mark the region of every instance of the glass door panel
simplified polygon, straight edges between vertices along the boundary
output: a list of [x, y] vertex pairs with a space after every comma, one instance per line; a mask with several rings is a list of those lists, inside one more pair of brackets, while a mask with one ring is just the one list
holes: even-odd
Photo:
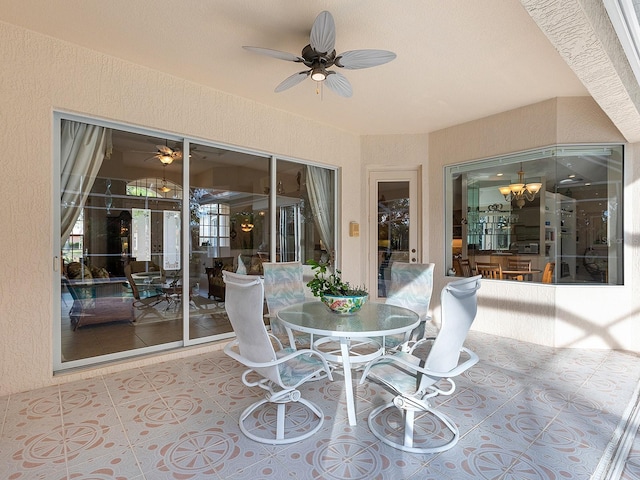
[[189, 341], [229, 336], [233, 333], [224, 308], [225, 292], [222, 271], [226, 270], [256, 275], [262, 275], [262, 262], [268, 258], [269, 246], [269, 204], [270, 158], [198, 144], [190, 144], [189, 173], [190, 194], [189, 209], [190, 246], [189, 250], [190, 302], [188, 310], [189, 322]]
[[[182, 142], [67, 120], [61, 120], [61, 173], [60, 238], [62, 265], [59, 357], [55, 363], [66, 368], [137, 353], [182, 340], [182, 313], [167, 285], [171, 280], [179, 279], [182, 266], [179, 251], [182, 192]], [[161, 162], [159, 146], [175, 153], [170, 162]], [[178, 231], [168, 232], [164, 218], [171, 218]], [[165, 240], [170, 232], [174, 240], [171, 249]]]
[[372, 241], [371, 250], [377, 252], [372, 270], [371, 285], [378, 285], [375, 289], [376, 298], [385, 299], [390, 282], [390, 275], [391, 267], [394, 262], [415, 263], [420, 262], [420, 253], [418, 249], [418, 225], [419, 219], [416, 213], [417, 205], [417, 172], [410, 171], [394, 174], [380, 172], [372, 174], [372, 189], [370, 193], [372, 200], [374, 214], [377, 221], [372, 223], [371, 237]]
[[277, 232], [275, 248], [275, 261], [289, 262], [296, 261], [304, 264], [309, 260], [333, 262], [335, 254], [335, 230], [334, 226], [335, 210], [335, 171], [326, 168], [279, 160], [276, 165], [276, 224]]

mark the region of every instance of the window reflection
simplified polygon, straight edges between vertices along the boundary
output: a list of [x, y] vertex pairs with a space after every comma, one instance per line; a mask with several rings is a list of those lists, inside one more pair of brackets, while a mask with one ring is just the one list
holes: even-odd
[[[180, 346], [184, 339], [184, 320], [192, 343], [231, 336], [232, 331], [224, 310], [225, 290], [221, 272], [225, 269], [261, 276], [264, 261], [305, 261], [310, 258], [329, 258], [335, 254], [335, 171], [216, 146], [104, 127], [61, 118], [60, 239], [62, 264], [60, 358], [55, 368], [68, 368], [106, 360], [105, 355], [120, 357]], [[188, 168], [188, 179], [182, 176]]]
[[452, 201], [448, 203], [450, 264], [456, 275], [473, 273], [478, 263], [500, 266], [500, 278], [551, 283], [584, 283], [623, 284], [622, 254], [623, 237], [622, 218], [622, 176], [623, 146], [602, 146], [559, 146], [447, 167], [447, 185]]

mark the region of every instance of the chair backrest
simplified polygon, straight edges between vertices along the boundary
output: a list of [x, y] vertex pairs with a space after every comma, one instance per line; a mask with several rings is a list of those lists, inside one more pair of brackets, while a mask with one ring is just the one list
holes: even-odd
[[127, 264], [124, 268], [124, 272], [129, 284], [132, 291], [133, 296], [136, 300], [140, 300], [140, 295], [139, 290], [133, 278], [132, 273], [134, 273], [132, 270], [132, 266], [131, 264]]
[[425, 367], [431, 370], [442, 372], [449, 371], [458, 365], [461, 349], [471, 326], [475, 318], [477, 310], [477, 292], [480, 288], [481, 276], [477, 275], [472, 277], [452, 282], [443, 288], [441, 294], [441, 326], [426, 360]]
[[[239, 352], [241, 356], [252, 362], [259, 363], [271, 362], [277, 358], [263, 321], [264, 284], [262, 279], [258, 276], [252, 276], [223, 271], [223, 277], [225, 284], [225, 308], [230, 322], [235, 333]], [[254, 368], [259, 374], [277, 383], [282, 384], [277, 367]]]
[[124, 272], [132, 290], [133, 295], [135, 299], [140, 300], [140, 295], [139, 290], [132, 275], [133, 274], [143, 272], [158, 272], [161, 278], [161, 282], [164, 283], [166, 276], [166, 272], [159, 266], [156, 263], [148, 261], [139, 261], [131, 260], [124, 268]]
[[472, 275], [472, 271], [470, 261], [467, 259], [459, 259], [458, 262], [459, 265], [461, 270], [461, 276], [466, 277], [471, 277]]
[[476, 265], [476, 274], [480, 275], [484, 278], [493, 279], [502, 279], [502, 269], [500, 264], [494, 263], [487, 263], [478, 262]]
[[391, 282], [385, 303], [388, 304], [407, 308], [419, 314], [420, 318], [424, 320], [428, 316], [428, 312], [433, 288], [433, 275], [435, 264], [431, 263], [427, 264], [412, 264], [408, 263], [394, 262], [391, 267]]
[[542, 283], [546, 283], [548, 284], [553, 283], [553, 279], [555, 267], [555, 262], [548, 262], [545, 266], [542, 276]]
[[270, 316], [275, 317], [278, 311], [287, 306], [305, 301], [305, 296], [303, 274], [303, 265], [299, 262], [263, 262], [265, 297]]
[[531, 260], [512, 259], [508, 259], [508, 269], [511, 270], [525, 270], [530, 271], [531, 269]]

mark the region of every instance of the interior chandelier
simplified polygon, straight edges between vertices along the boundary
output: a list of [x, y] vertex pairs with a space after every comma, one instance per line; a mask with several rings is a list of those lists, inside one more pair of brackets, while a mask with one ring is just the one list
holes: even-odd
[[532, 202], [537, 194], [542, 188], [542, 183], [536, 182], [527, 184], [524, 180], [524, 172], [521, 165], [520, 170], [518, 173], [518, 183], [513, 183], [507, 186], [502, 186], [498, 187], [499, 191], [504, 196], [505, 200], [510, 202], [515, 200], [517, 207], [522, 208], [525, 204], [525, 199], [530, 202]]
[[168, 187], [166, 179], [165, 171], [166, 167], [168, 164], [163, 162], [163, 176], [162, 185], [160, 189], [160, 191], [164, 193], [167, 193], [172, 190]]

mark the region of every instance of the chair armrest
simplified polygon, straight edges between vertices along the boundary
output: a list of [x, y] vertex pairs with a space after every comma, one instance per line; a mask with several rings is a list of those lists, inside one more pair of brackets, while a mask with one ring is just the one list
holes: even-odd
[[459, 375], [474, 365], [479, 361], [479, 357], [472, 351], [462, 346], [461, 351], [469, 355], [469, 358], [463, 362], [458, 364], [455, 368], [445, 372], [440, 372], [428, 369], [406, 360], [397, 354], [384, 355], [373, 360], [368, 364], [363, 372], [360, 383], [363, 383], [366, 378], [371, 367], [377, 363], [384, 360], [390, 360], [403, 366], [407, 369], [416, 373], [420, 373], [432, 377], [445, 378], [454, 377]]
[[323, 355], [316, 351], [310, 349], [294, 350], [290, 353], [270, 362], [254, 362], [247, 359], [234, 350], [234, 348], [238, 343], [236, 339], [226, 345], [224, 349], [224, 353], [246, 366], [252, 368], [261, 368], [279, 365], [299, 356], [306, 354], [310, 354], [312, 356], [316, 356], [320, 359], [328, 374], [328, 378], [332, 380], [331, 372], [328, 364]]
[[284, 348], [281, 341], [274, 335], [270, 332], [268, 332], [269, 337], [278, 345], [279, 349], [280, 350], [282, 350]]
[[414, 352], [416, 348], [428, 342], [434, 343], [433, 342], [435, 341], [436, 337], [426, 337], [424, 338], [414, 342], [409, 341], [408, 343], [407, 341], [407, 347], [406, 352], [410, 354]]

